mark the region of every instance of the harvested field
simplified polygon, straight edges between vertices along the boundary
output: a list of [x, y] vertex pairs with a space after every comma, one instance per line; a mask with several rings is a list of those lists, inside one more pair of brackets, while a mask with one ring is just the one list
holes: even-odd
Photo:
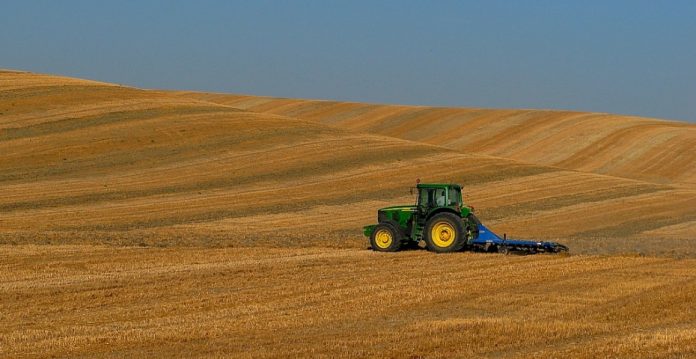
[[696, 261], [661, 258], [574, 256], [511, 256], [462, 253], [441, 256], [418, 250], [386, 255], [360, 249], [298, 248], [170, 249], [79, 246], [0, 246], [0, 283], [2, 326], [0, 330], [0, 355], [10, 357], [70, 356], [75, 357], [191, 357], [214, 356], [247, 357], [419, 357], [436, 358], [494, 356], [501, 357], [632, 358], [639, 357], [662, 358], [696, 356], [693, 299], [696, 294]]
[[[615, 115], [553, 111], [430, 108], [143, 90], [90, 81], [15, 71], [0, 71], [0, 321], [0, 357], [187, 357], [210, 356], [253, 357], [558, 357], [687, 357], [696, 355], [694, 323], [696, 280], [696, 125]], [[437, 255], [418, 249], [384, 256], [368, 250], [360, 227], [374, 222], [378, 207], [413, 202], [409, 189], [418, 177], [427, 182], [454, 182], [463, 184], [465, 200], [489, 227], [512, 237], [558, 241], [571, 246], [571, 256], [510, 256], [464, 253]]]
[[602, 113], [541, 110], [498, 110], [474, 108], [438, 108], [419, 106], [373, 105], [359, 103], [258, 97], [243, 95], [209, 94], [176, 92], [181, 97], [205, 100], [259, 113], [266, 113], [311, 120], [344, 128], [422, 142], [466, 152], [480, 153], [538, 164], [660, 183], [683, 183], [696, 186], [696, 126], [687, 123]]
[[[2, 184], [0, 242], [29, 243], [48, 237], [63, 243], [89, 243], [102, 240], [126, 244], [143, 242], [142, 238], [158, 238], [157, 243], [167, 243], [167, 237], [183, 238], [176, 243], [215, 245], [224, 246], [241, 242], [293, 238], [320, 236], [328, 240], [361, 242], [361, 225], [373, 221], [375, 209], [386, 204], [413, 201], [407, 191], [416, 179], [463, 183], [467, 201], [478, 209], [480, 218], [498, 230], [522, 238], [620, 241], [650, 232], [658, 242], [671, 236], [660, 229], [694, 221], [696, 190], [687, 175], [695, 166], [680, 165], [680, 175], [665, 181], [649, 181], [577, 171], [577, 167], [513, 155], [476, 146], [476, 151], [424, 138], [442, 131], [462, 142], [470, 133], [483, 142], [485, 137], [465, 126], [470, 118], [491, 133], [515, 123], [538, 123], [537, 112], [421, 108], [234, 96], [148, 91], [88, 81], [18, 72], [4, 72], [0, 74], [0, 180]], [[603, 123], [601, 133], [614, 133], [649, 120], [617, 118]], [[543, 124], [565, 128], [563, 138], [574, 137], [575, 122], [546, 113]], [[544, 153], [583, 153], [573, 142], [559, 140]], [[666, 245], [626, 247], [620, 251], [662, 254]], [[694, 125], [651, 120], [655, 123], [672, 128], [686, 136], [694, 131]], [[518, 128], [520, 140], [542, 140], [535, 131]], [[671, 158], [680, 163], [694, 152], [687, 147]], [[690, 139], [670, 139], [676, 148], [690, 145]], [[694, 255], [696, 250], [688, 246], [679, 251], [682, 256]], [[256, 230], [261, 222], [267, 228], [283, 228], [282, 237], [277, 230]], [[626, 158], [610, 151], [601, 153], [606, 157]], [[596, 253], [589, 248], [578, 247], [579, 253]], [[533, 149], [535, 145], [525, 142], [515, 146]], [[335, 223], [319, 227], [329, 216]], [[600, 115], [588, 114], [578, 124]], [[301, 218], [316, 218], [316, 223]]]

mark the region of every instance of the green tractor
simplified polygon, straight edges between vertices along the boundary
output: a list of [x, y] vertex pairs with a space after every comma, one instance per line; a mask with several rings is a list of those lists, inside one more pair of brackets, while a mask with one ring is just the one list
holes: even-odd
[[370, 239], [371, 246], [374, 250], [384, 252], [392, 252], [397, 251], [403, 246], [424, 243], [429, 250], [441, 253], [458, 251], [470, 246], [477, 237], [480, 223], [473, 212], [473, 207], [465, 205], [462, 199], [461, 186], [454, 184], [424, 184], [418, 183], [416, 188], [417, 192], [416, 205], [393, 206], [384, 208], [378, 210], [378, 224], [364, 226], [364, 235]]

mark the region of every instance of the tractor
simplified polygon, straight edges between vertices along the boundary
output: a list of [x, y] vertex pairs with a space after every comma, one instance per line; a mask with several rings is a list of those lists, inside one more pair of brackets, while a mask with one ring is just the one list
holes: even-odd
[[467, 249], [480, 251], [505, 253], [516, 252], [534, 253], [545, 252], [557, 253], [568, 251], [566, 246], [553, 242], [518, 240], [508, 240], [506, 235], [501, 238], [482, 224], [474, 214], [474, 208], [463, 203], [461, 186], [457, 184], [423, 184], [418, 181], [415, 189], [417, 193], [415, 205], [390, 206], [378, 210], [377, 223], [363, 227], [364, 236], [368, 237], [373, 250], [381, 252], [394, 252], [400, 250], [403, 246], [424, 245], [428, 250], [439, 253], [455, 252]]

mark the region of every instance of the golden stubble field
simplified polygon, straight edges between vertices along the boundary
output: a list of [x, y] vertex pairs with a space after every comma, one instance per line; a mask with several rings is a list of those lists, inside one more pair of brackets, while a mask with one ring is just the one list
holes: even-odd
[[[696, 217], [696, 126], [685, 123], [603, 114], [524, 110], [446, 109], [143, 90], [70, 78], [0, 70], [0, 323], [0, 357], [185, 357], [208, 356], [237, 357], [574, 357], [695, 357]], [[466, 201], [475, 206], [479, 217], [493, 229], [516, 237], [556, 240], [571, 246], [571, 256], [510, 256], [464, 253], [437, 255], [420, 250], [381, 255], [367, 250], [359, 228], [374, 221], [377, 207], [413, 201], [407, 190], [417, 179], [463, 183]]]
[[361, 249], [292, 248], [239, 248], [217, 249], [187, 248], [115, 248], [99, 246], [0, 246], [2, 261], [0, 275], [2, 325], [0, 336], [3, 356], [12, 357], [193, 357], [216, 356], [243, 357], [412, 357], [435, 358], [464, 357], [555, 357], [578, 358], [613, 357], [683, 358], [696, 356], [694, 297], [696, 293], [696, 261], [688, 259], [588, 256], [511, 256], [462, 253], [440, 256], [419, 250], [385, 255]]

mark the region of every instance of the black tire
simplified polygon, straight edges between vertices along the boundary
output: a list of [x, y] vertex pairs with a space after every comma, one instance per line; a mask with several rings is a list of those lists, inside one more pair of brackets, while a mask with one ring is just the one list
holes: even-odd
[[[439, 253], [457, 252], [463, 249], [467, 242], [467, 232], [462, 219], [458, 216], [452, 213], [445, 212], [437, 214], [427, 221], [424, 230], [424, 237], [428, 250]], [[438, 234], [442, 237], [437, 238], [433, 238], [433, 231], [437, 226], [445, 225], [443, 230]], [[453, 234], [448, 232], [453, 230]]]
[[500, 245], [502, 246], [498, 246], [498, 253], [505, 255], [511, 254], [510, 253], [509, 248], [505, 245]]
[[556, 244], [556, 246], [554, 250], [555, 253], [567, 253], [569, 252], [569, 248], [567, 246], [560, 244]]
[[394, 220], [386, 220], [388, 221], [381, 222], [381, 223], [389, 225], [393, 227], [399, 235], [402, 240], [406, 237], [405, 232], [405, 231], [401, 229], [398, 222]]
[[[388, 223], [380, 223], [375, 228], [370, 237], [370, 244], [373, 250], [383, 252], [396, 252], [401, 248], [402, 240], [403, 239], [401, 233], [392, 225]], [[384, 236], [387, 234], [391, 238], [388, 242]]]

